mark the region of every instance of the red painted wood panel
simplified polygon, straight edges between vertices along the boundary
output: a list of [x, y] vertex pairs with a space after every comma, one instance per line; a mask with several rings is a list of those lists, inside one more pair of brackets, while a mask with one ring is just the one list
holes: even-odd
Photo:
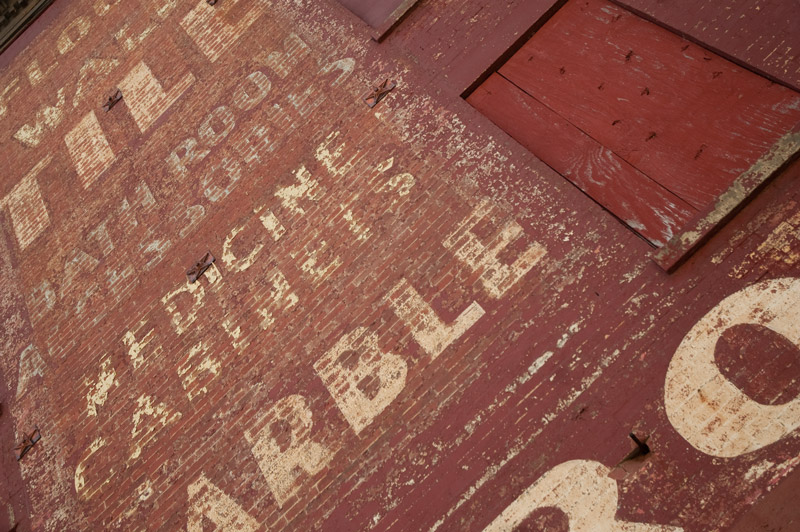
[[742, 69], [734, 64], [616, 6], [601, 0], [569, 1], [501, 70], [501, 74], [653, 179], [697, 208], [708, 205], [740, 174], [749, 167], [787, 131], [800, 121], [800, 95]]
[[623, 3], [680, 32], [687, 34], [699, 42], [738, 60], [745, 64], [796, 88], [800, 88], [800, 23], [798, 17], [800, 10], [800, 0], [671, 0], [666, 2], [662, 0], [624, 0]]
[[[468, 102], [546, 163], [580, 188], [655, 245], [660, 246], [667, 242], [697, 210], [653, 181], [630, 164], [498, 74], [494, 74], [467, 98]], [[640, 208], [643, 203], [651, 208]]]

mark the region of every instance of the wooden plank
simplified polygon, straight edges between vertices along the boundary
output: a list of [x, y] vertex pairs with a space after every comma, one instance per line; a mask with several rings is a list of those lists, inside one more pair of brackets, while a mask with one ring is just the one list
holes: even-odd
[[622, 3], [712, 48], [799, 90], [800, 83], [800, 27], [797, 20], [800, 9], [800, 0], [749, 0], [745, 1], [693, 0], [622, 0]]
[[800, 126], [788, 133], [783, 137], [762, 157], [751, 166], [747, 171], [742, 173], [718, 199], [692, 218], [687, 225], [664, 246], [653, 255], [653, 260], [667, 272], [673, 271], [714, 234], [719, 228], [733, 217], [767, 182], [795, 159], [800, 151]]
[[603, 0], [569, 1], [499, 72], [507, 78], [656, 181], [699, 209], [714, 201], [733, 181], [800, 121], [800, 95], [740, 68], [730, 62], [624, 10]]
[[494, 74], [469, 97], [467, 101], [543, 161], [569, 180], [655, 245], [662, 246], [698, 211], [691, 206], [646, 176], [618, 156], [498, 74]]

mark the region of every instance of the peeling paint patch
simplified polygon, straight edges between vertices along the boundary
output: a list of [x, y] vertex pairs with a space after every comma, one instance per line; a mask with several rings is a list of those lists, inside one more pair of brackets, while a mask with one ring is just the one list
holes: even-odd
[[[87, 394], [87, 412], [89, 416], [97, 416], [97, 408], [105, 404], [111, 387], [116, 384], [116, 372], [111, 366], [111, 361], [108, 357], [101, 365], [99, 375]], [[85, 384], [89, 385], [88, 380]]]
[[731, 185], [718, 199], [714, 205], [710, 207], [699, 217], [694, 219], [685, 230], [677, 234], [664, 246], [654, 253], [653, 260], [665, 270], [672, 271], [728, 220], [743, 203], [750, 199], [759, 187], [795, 156], [800, 148], [800, 132], [789, 132], [782, 137], [757, 161], [747, 170], [735, 179]]
[[[129, 461], [134, 460], [140, 456], [144, 447], [158, 435], [156, 434], [167, 425], [175, 421], [181, 417], [181, 412], [172, 412], [166, 404], [162, 403], [154, 404], [153, 398], [143, 393], [137, 400], [138, 407], [132, 418], [133, 426], [131, 433], [132, 440]], [[143, 423], [144, 418], [152, 418], [152, 423]]]

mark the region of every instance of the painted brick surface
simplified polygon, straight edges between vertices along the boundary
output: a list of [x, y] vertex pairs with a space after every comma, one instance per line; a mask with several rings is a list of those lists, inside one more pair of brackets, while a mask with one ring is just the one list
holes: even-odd
[[[723, 530], [749, 517], [748, 511], [789, 500], [779, 488], [798, 466], [798, 373], [800, 265], [799, 162], [786, 169], [688, 262], [669, 276], [650, 261], [651, 247], [495, 127], [449, 89], [444, 66], [401, 41], [422, 27], [426, 9], [480, 34], [480, 11], [499, 9], [489, 2], [421, 2], [383, 45], [369, 40], [369, 29], [336, 2], [245, 0], [154, 3], [80, 0], [53, 20], [0, 74], [0, 228], [2, 345], [0, 438], [6, 446], [37, 424], [44, 437], [18, 465], [4, 450], [0, 518], [36, 530], [509, 530], [516, 525], [557, 530], [569, 519], [570, 530]], [[630, 431], [649, 436], [652, 453], [636, 468], [620, 462], [631, 450]], [[185, 270], [210, 249], [218, 261], [196, 284], [186, 284]], [[387, 76], [399, 86], [372, 110], [360, 99]], [[108, 113], [100, 107], [117, 86], [125, 98]]]

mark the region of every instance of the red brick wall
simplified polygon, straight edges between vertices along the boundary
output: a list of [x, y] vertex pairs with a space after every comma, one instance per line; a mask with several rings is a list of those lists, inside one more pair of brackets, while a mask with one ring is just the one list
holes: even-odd
[[[678, 271], [668, 276], [651, 261], [649, 246], [458, 98], [473, 73], [448, 83], [447, 68], [413, 36], [440, 19], [452, 16], [452, 36], [480, 34], [481, 10], [497, 11], [494, 2], [421, 2], [382, 45], [369, 40], [369, 29], [334, 1], [221, 0], [217, 4], [75, 1], [14, 58], [0, 76], [2, 275], [2, 441], [17, 440], [36, 424], [44, 437], [7, 477], [2, 511], [35, 530], [202, 530], [205, 522], [230, 530], [483, 530], [520, 496], [526, 507], [559, 505], [574, 529], [609, 518], [691, 531], [730, 527], [795, 469], [799, 459], [797, 290], [800, 226], [797, 164], [786, 170]], [[628, 431], [650, 436], [651, 453], [642, 468], [617, 481], [605, 476], [631, 449]], [[503, 514], [556, 528], [565, 515], [555, 510], [520, 511]], [[184, 271], [210, 249], [217, 263], [196, 285], [187, 285]], [[360, 98], [387, 76], [399, 86], [372, 110]], [[710, 427], [696, 431], [678, 403], [703, 401]], [[702, 362], [701, 332], [724, 338], [715, 358]], [[116, 86], [125, 98], [107, 114], [99, 107]], [[747, 393], [720, 405], [723, 383]], [[696, 375], [714, 378], [715, 388], [691, 389]], [[727, 298], [742, 291], [761, 308]], [[708, 331], [702, 317], [720, 311]], [[564, 494], [560, 502], [541, 494]]]

